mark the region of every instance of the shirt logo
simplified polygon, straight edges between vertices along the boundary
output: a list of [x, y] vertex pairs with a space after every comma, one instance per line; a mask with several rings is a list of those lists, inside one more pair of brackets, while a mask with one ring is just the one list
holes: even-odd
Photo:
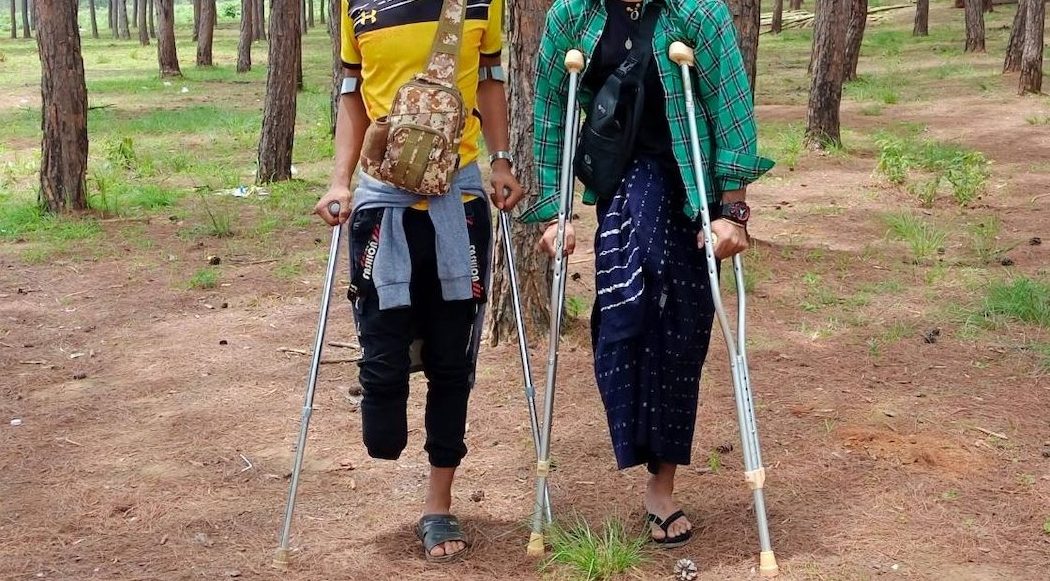
[[369, 24], [375, 24], [377, 21], [377, 9], [368, 10], [360, 9], [354, 21], [355, 26], [363, 26]]

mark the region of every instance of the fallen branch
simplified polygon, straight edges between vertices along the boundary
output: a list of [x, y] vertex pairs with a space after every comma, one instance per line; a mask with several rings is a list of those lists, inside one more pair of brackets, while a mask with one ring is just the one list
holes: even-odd
[[360, 356], [356, 357], [321, 360], [320, 364], [333, 364], [350, 363], [354, 363], [359, 361], [363, 358]]
[[1009, 438], [1004, 434], [999, 433], [995, 432], [979, 427], [975, 426], [974, 429], [983, 433], [987, 435], [995, 437], [1004, 440], [1009, 440]]
[[326, 344], [333, 347], [344, 348], [356, 350], [360, 350], [360, 346], [356, 344], [351, 343], [347, 343], [335, 341], [330, 341]]
[[99, 220], [100, 223], [124, 223], [133, 222], [150, 223], [151, 219], [150, 217], [119, 217], [117, 218], [110, 218]]
[[289, 353], [294, 354], [306, 356], [309, 355], [309, 352], [297, 349], [288, 348], [284, 347], [280, 347], [276, 350], [279, 352]]

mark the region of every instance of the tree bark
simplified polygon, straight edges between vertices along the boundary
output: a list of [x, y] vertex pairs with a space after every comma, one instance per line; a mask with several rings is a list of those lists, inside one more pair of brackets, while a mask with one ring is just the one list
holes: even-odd
[[193, 0], [192, 4], [193, 10], [193, 28], [192, 39], [195, 43], [199, 38], [200, 24], [201, 4], [202, 0]]
[[213, 66], [213, 42], [216, 16], [216, 0], [201, 0], [200, 16], [197, 46], [196, 65], [199, 67], [208, 67]]
[[40, 3], [37, 24], [39, 58], [41, 62], [42, 130], [40, 173], [40, 200], [49, 212], [58, 212], [87, 209], [86, 173], [88, 150], [87, 117], [87, 96], [77, 14], [78, 6], [76, 2], [45, 1]]
[[147, 21], [147, 4], [146, 0], [136, 0], [136, 17], [139, 41], [141, 46], [148, 46], [150, 43], [150, 38]]
[[297, 101], [296, 81], [297, 69], [301, 60], [301, 42], [299, 30], [299, 0], [272, 0], [271, 9], [269, 59], [262, 129], [258, 154], [258, 168], [257, 181], [263, 183], [290, 179]]
[[95, 0], [89, 0], [89, 12], [91, 25], [92, 35], [93, 38], [98, 39], [99, 37], [97, 19], [97, 14]]
[[848, 0], [849, 8], [849, 17], [846, 36], [846, 45], [844, 79], [846, 81], [856, 80], [862, 42], [866, 26], [868, 7], [868, 0]]
[[256, 40], [266, 40], [267, 36], [266, 32], [267, 28], [266, 23], [266, 0], [256, 0], [255, 4], [256, 10], [255, 18], [253, 21], [253, 33]]
[[119, 37], [123, 40], [130, 40], [131, 36], [130, 35], [129, 23], [126, 0], [117, 0], [117, 20]]
[[115, 5], [116, 7], [116, 0], [107, 0], [107, 26], [115, 35], [116, 27], [116, 20], [115, 16], [116, 12]]
[[[340, 97], [341, 82], [343, 77], [341, 50], [341, 18], [332, 16], [327, 24], [331, 41], [332, 53], [332, 90], [330, 108], [330, 135], [335, 136], [338, 107], [338, 101]], [[341, 0], [331, 0], [331, 15], [340, 15]], [[323, 15], [325, 0], [321, 0], [320, 7]]]
[[790, 0], [789, 6], [791, 10], [800, 10], [802, 6], [802, 0]]
[[1044, 45], [1045, 9], [1044, 0], [1021, 0], [1026, 10], [1026, 22], [1024, 44], [1021, 62], [1019, 88], [1019, 94], [1033, 93], [1037, 94], [1041, 92], [1043, 73], [1042, 69]]
[[315, 27], [314, 0], [307, 0], [307, 26], [311, 28]]
[[994, 12], [993, 0], [983, 0], [983, 4], [982, 8], [984, 13]]
[[156, 14], [155, 4], [154, 0], [147, 0], [148, 25], [149, 29], [149, 33], [151, 38], [155, 39], [157, 38], [155, 26], [155, 12]]
[[130, 25], [137, 28], [137, 17], [139, 10], [139, 0], [133, 0], [132, 9], [132, 13], [133, 17], [131, 20]]
[[[326, 17], [325, 2], [324, 0], [320, 0], [318, 4], [319, 16], [319, 20], [321, 24], [326, 24]], [[336, 12], [338, 15], [338, 10]]]
[[917, 0], [915, 17], [913, 31], [913, 36], [928, 36], [929, 10], [929, 6], [930, 0]]
[[161, 77], [181, 76], [177, 54], [174, 30], [174, 19], [173, 0], [156, 0], [159, 35], [157, 44], [158, 50], [158, 60]]
[[728, 0], [728, 4], [732, 13], [737, 32], [738, 42], [751, 88], [752, 95], [754, 94], [761, 12], [761, 0]]
[[10, 0], [10, 12], [11, 34], [11, 39], [18, 39], [17, 7], [16, 0]]
[[21, 2], [23, 37], [27, 39], [32, 38], [30, 23], [29, 7], [28, 0], [21, 0]]
[[[38, 9], [37, 4], [39, 0], [29, 0], [29, 10], [31, 22], [30, 24], [32, 32], [35, 34], [37, 29], [38, 13]], [[77, 0], [78, 10], [79, 15], [79, 0]]]
[[983, 4], [983, 0], [965, 0], [965, 14], [966, 40], [964, 52], [985, 52], [985, 30], [984, 17], [982, 8]]
[[253, 29], [254, 11], [253, 0], [241, 0], [241, 23], [238, 49], [237, 72], [244, 73], [251, 70], [251, 47], [253, 39]]
[[820, 149], [841, 145], [840, 122], [840, 106], [845, 67], [844, 50], [848, 4], [848, 0], [821, 0], [818, 7], [814, 29], [814, 44], [813, 75], [809, 99], [807, 119], [806, 142], [808, 146]]
[[[516, 0], [508, 14], [509, 61], [509, 77], [515, 80], [507, 85], [511, 114], [510, 125], [511, 149], [517, 164], [515, 171], [527, 194], [533, 194], [537, 189], [532, 155], [533, 133], [533, 104], [538, 45], [544, 25], [549, 0]], [[543, 226], [515, 224], [512, 242], [525, 327], [531, 334], [538, 335], [550, 325], [549, 297], [550, 293], [549, 259], [534, 246]], [[493, 258], [491, 289], [487, 327], [489, 341], [493, 346], [516, 337], [515, 319], [511, 299], [511, 290], [507, 276], [507, 258], [503, 250], [504, 245], [502, 231], [497, 227]]]
[[774, 5], [771, 26], [771, 32], [774, 34], [778, 34], [782, 32], [782, 25], [784, 6], [784, 0], [774, 0]]
[[300, 35], [306, 35], [308, 31], [306, 16], [307, 8], [307, 0], [300, 0], [299, 5], [299, 11]]
[[1027, 15], [1027, 9], [1024, 0], [1019, 3], [1013, 22], [1010, 39], [1007, 47], [1004, 62], [1003, 73], [1019, 72], [1021, 68], [1021, 62], [1024, 44]]

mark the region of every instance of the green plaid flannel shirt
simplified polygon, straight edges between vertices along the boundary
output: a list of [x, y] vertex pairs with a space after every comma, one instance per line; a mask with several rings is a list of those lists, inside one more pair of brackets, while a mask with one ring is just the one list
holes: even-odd
[[[709, 204], [721, 199], [721, 193], [743, 188], [773, 167], [774, 161], [757, 156], [757, 137], [750, 87], [738, 47], [731, 14], [723, 0], [671, 0], [664, 4], [653, 39], [655, 57], [666, 98], [666, 114], [669, 121], [674, 156], [680, 167], [687, 195], [684, 211], [694, 220], [700, 213], [700, 195], [692, 163], [684, 89], [679, 67], [668, 58], [671, 42], [679, 40], [694, 48], [696, 60], [693, 76], [693, 87], [698, 106], [698, 131], [705, 169], [704, 178]], [[572, 48], [580, 50], [589, 64], [606, 24], [607, 16], [602, 0], [556, 0], [547, 14], [545, 28], [540, 44], [534, 111], [534, 155], [538, 173], [538, 191], [533, 194], [533, 201], [519, 218], [526, 223], [542, 222], [556, 217], [559, 206], [559, 180], [568, 94], [568, 74], [564, 66], [565, 53]], [[593, 96], [582, 86], [579, 93], [580, 106], [586, 111]], [[584, 192], [583, 203], [594, 205], [597, 195], [589, 190]], [[653, 0], [643, 0], [644, 7]]]

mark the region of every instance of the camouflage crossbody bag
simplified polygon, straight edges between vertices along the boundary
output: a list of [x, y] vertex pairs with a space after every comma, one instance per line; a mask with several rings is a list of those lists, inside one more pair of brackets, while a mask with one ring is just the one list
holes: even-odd
[[444, 0], [436, 33], [426, 69], [399, 88], [394, 98], [389, 115], [373, 122], [366, 133], [362, 150], [362, 169], [372, 177], [405, 190], [422, 195], [443, 195], [449, 191], [453, 177], [459, 166], [459, 148], [466, 121], [464, 101], [456, 83], [460, 47], [465, 24], [465, 0]]

